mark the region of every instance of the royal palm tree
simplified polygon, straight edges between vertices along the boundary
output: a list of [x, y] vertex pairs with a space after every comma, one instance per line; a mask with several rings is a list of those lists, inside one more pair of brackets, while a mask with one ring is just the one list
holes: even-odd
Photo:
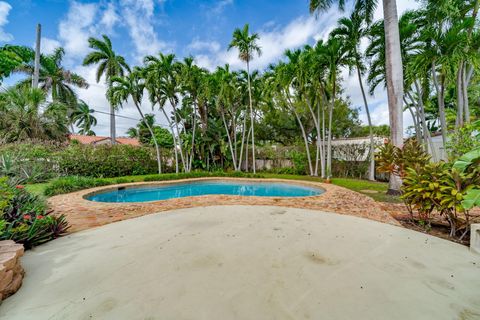
[[192, 134], [190, 154], [187, 160], [187, 171], [191, 171], [195, 147], [195, 141], [197, 125], [197, 118], [198, 100], [202, 86], [202, 82], [205, 75], [205, 70], [200, 68], [194, 64], [194, 57], [186, 57], [180, 65], [180, 69], [179, 73], [181, 81], [180, 82], [180, 87], [184, 96], [184, 101], [187, 101], [193, 105], [192, 120]]
[[352, 58], [347, 53], [347, 49], [339, 39], [332, 37], [330, 37], [327, 42], [323, 43], [322, 41], [318, 42], [315, 49], [322, 60], [326, 69], [328, 70], [328, 84], [331, 89], [330, 106], [328, 110], [327, 158], [326, 169], [326, 173], [327, 179], [331, 179], [332, 175], [332, 147], [331, 143], [332, 137], [332, 130], [333, 112], [336, 102], [338, 87], [338, 74], [340, 67], [352, 64]]
[[347, 55], [351, 57], [351, 64], [349, 65], [350, 71], [356, 70], [367, 117], [369, 129], [370, 147], [370, 159], [369, 180], [374, 181], [375, 179], [375, 145], [373, 131], [373, 127], [371, 119], [370, 112], [364, 87], [362, 77], [366, 69], [363, 62], [364, 58], [363, 54], [360, 49], [361, 40], [367, 35], [367, 30], [365, 24], [365, 17], [362, 16], [362, 11], [357, 7], [351, 15], [350, 18], [343, 18], [338, 21], [338, 27], [330, 33], [333, 37], [340, 38], [346, 50]]
[[145, 86], [142, 77], [142, 69], [136, 68], [125, 77], [114, 76], [110, 78], [110, 87], [107, 93], [109, 100], [115, 106], [121, 106], [131, 98], [143, 122], [148, 129], [152, 137], [155, 146], [157, 159], [158, 171], [160, 175], [162, 172], [161, 158], [160, 149], [151, 125], [147, 120], [141, 108], [141, 103]]
[[[144, 74], [146, 87], [149, 93], [150, 100], [154, 105], [158, 104], [165, 117], [168, 122], [174, 138], [174, 150], [176, 166], [176, 173], [179, 173], [178, 156], [180, 152], [180, 159], [182, 163], [184, 172], [188, 170], [183, 151], [183, 146], [179, 123], [177, 106], [180, 100], [178, 96], [180, 89], [179, 76], [180, 66], [175, 59], [175, 55], [171, 54], [165, 55], [159, 52], [158, 56], [148, 56], [144, 58], [145, 69]], [[171, 104], [173, 117], [171, 119], [167, 114], [165, 108], [167, 102]]]
[[[111, 40], [104, 34], [100, 40], [92, 37], [88, 39], [89, 47], [94, 50], [87, 55], [82, 64], [86, 66], [94, 65], [98, 65], [96, 76], [97, 83], [100, 82], [101, 77], [104, 76], [107, 86], [111, 86], [111, 78], [116, 76], [123, 77], [125, 72], [129, 71], [129, 67], [125, 60], [122, 56], [116, 54], [112, 47]], [[114, 104], [110, 101], [110, 129], [111, 143], [115, 144], [116, 142], [115, 108]]]
[[71, 115], [71, 122], [75, 124], [80, 129], [79, 134], [86, 135], [90, 135], [94, 137], [95, 133], [91, 128], [97, 125], [97, 119], [93, 114], [94, 112], [84, 100], [80, 100]]
[[253, 166], [253, 172], [256, 173], [255, 149], [254, 116], [252, 98], [252, 94], [250, 74], [250, 63], [253, 59], [256, 54], [260, 56], [262, 52], [260, 46], [258, 45], [259, 35], [256, 33], [250, 34], [249, 29], [249, 25], [245, 23], [244, 29], [236, 28], [233, 34], [233, 39], [229, 45], [228, 49], [237, 48], [239, 52], [239, 59], [246, 63], [248, 78], [248, 84], [249, 102], [251, 122], [252, 138]]
[[[383, 0], [383, 6], [385, 26], [385, 46], [386, 72], [389, 113], [391, 132], [391, 140], [394, 145], [398, 147], [403, 147], [403, 99], [404, 95], [403, 70], [400, 41], [399, 27], [396, 0]], [[310, 0], [310, 12], [320, 12], [326, 10], [333, 4], [334, 0]], [[390, 178], [388, 194], [399, 194], [402, 182], [399, 177], [392, 175]], [[373, 0], [360, 0], [366, 13], [367, 20], [370, 21], [377, 1]], [[345, 0], [336, 0], [342, 9], [345, 3]]]

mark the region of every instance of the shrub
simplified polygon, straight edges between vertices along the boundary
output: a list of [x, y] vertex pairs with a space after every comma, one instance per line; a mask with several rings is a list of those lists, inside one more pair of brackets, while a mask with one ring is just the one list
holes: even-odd
[[52, 144], [17, 143], [16, 143], [14, 144], [8, 144], [0, 147], [0, 175], [11, 177], [15, 177], [17, 180], [30, 183], [44, 182], [59, 175], [59, 168], [56, 162], [51, 156], [60, 147]]
[[50, 182], [44, 192], [46, 196], [51, 196], [68, 193], [76, 191], [115, 183], [115, 181], [108, 181], [104, 179], [88, 177], [71, 176], [65, 177], [58, 178]]
[[101, 145], [97, 146], [81, 145], [71, 145], [57, 154], [58, 163], [60, 167], [65, 175], [73, 175], [95, 177], [118, 177], [132, 175], [143, 175], [157, 172], [157, 166], [154, 149], [145, 147], [137, 147], [125, 145]]
[[0, 193], [0, 203], [4, 204], [1, 212], [0, 223], [0, 240], [13, 240], [24, 245], [27, 249], [51, 240], [63, 235], [68, 230], [69, 226], [64, 215], [57, 216], [51, 211], [45, 211], [46, 206], [43, 200], [36, 196], [29, 193], [20, 185], [13, 186], [4, 178], [0, 180], [1, 189], [9, 191]]
[[480, 206], [480, 171], [478, 167], [478, 162], [480, 162], [480, 148], [467, 154], [454, 164], [450, 164], [442, 162], [438, 163], [431, 163], [423, 165], [417, 165], [411, 164], [406, 170], [404, 176], [402, 190], [403, 193], [401, 197], [409, 209], [413, 219], [416, 219], [430, 227], [432, 217], [431, 216], [432, 212], [436, 211], [447, 221], [450, 226], [450, 235], [453, 237], [459, 236], [462, 240], [469, 231], [469, 227], [472, 222], [472, 217], [469, 210], [474, 206]]
[[381, 146], [375, 156], [375, 159], [377, 163], [377, 169], [379, 172], [397, 175], [403, 178], [405, 175], [408, 168], [417, 169], [423, 167], [429, 163], [431, 158], [430, 156], [415, 139], [408, 139], [405, 143], [402, 149], [395, 146], [391, 143], [385, 144]]

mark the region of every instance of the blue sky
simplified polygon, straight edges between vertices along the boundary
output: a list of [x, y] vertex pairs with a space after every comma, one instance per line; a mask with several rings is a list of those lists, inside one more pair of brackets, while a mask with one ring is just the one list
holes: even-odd
[[[253, 63], [253, 67], [261, 69], [271, 63], [279, 60], [286, 49], [300, 47], [308, 43], [313, 44], [316, 40], [327, 37], [337, 20], [349, 12], [340, 12], [334, 7], [330, 11], [315, 18], [308, 14], [308, 0], [123, 0], [71, 1], [55, 0], [0, 0], [0, 44], [9, 43], [33, 46], [36, 23], [42, 23], [42, 51], [48, 53], [60, 45], [66, 49], [65, 66], [84, 76], [91, 85], [89, 89], [78, 91], [79, 96], [97, 110], [108, 111], [108, 104], [104, 96], [105, 88], [104, 83], [95, 84], [95, 67], [81, 67], [82, 58], [89, 52], [87, 41], [88, 37], [106, 34], [111, 37], [115, 50], [124, 56], [131, 65], [139, 64], [145, 55], [159, 52], [174, 52], [179, 58], [190, 55], [195, 56], [198, 64], [209, 69], [228, 63], [235, 69], [243, 66], [236, 56], [236, 52], [226, 50], [234, 28], [250, 23], [252, 30], [260, 34], [263, 55]], [[374, 97], [370, 97], [374, 122], [380, 124], [389, 122], [385, 92], [379, 89]], [[357, 81], [344, 72], [346, 90], [345, 94], [350, 96], [354, 107], [362, 107]], [[98, 114], [99, 124], [95, 129], [98, 135], [108, 135], [108, 117]], [[136, 121], [118, 118], [118, 134], [123, 134]], [[414, 0], [397, 0], [400, 12], [417, 6]], [[126, 104], [120, 114], [137, 119], [138, 115], [131, 104]], [[383, 13], [379, 7], [375, 16], [380, 19]], [[151, 107], [145, 100], [144, 107], [150, 113]], [[155, 112], [159, 121], [164, 123], [159, 112]], [[405, 121], [407, 125], [412, 122], [406, 116]], [[361, 111], [361, 120], [366, 118]]]

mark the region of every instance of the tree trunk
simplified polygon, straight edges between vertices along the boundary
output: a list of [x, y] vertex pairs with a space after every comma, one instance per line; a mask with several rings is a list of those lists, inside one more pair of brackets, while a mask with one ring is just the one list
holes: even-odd
[[115, 113], [115, 109], [113, 105], [111, 103], [110, 108], [110, 131], [111, 143], [112, 145], [116, 144], [116, 124]]
[[160, 110], [161, 109], [169, 125], [174, 142], [174, 148], [173, 146], [174, 151], [175, 161], [175, 169], [177, 175], [179, 172], [178, 152], [177, 147], [177, 143], [176, 136], [174, 130], [173, 125], [171, 121], [166, 113], [166, 111], [161, 106]]
[[310, 102], [308, 98], [307, 101], [307, 105], [313, 120], [317, 133], [316, 151], [316, 155], [315, 168], [312, 175], [314, 176], [318, 176], [318, 162], [320, 150], [319, 149], [320, 146], [319, 139], [320, 128], [319, 123], [317, 117], [314, 112]]
[[251, 122], [252, 138], [252, 155], [253, 173], [256, 174], [256, 161], [255, 156], [256, 158], [255, 148], [255, 144], [254, 123], [254, 117], [252, 99], [251, 85], [250, 72], [249, 61], [247, 61], [247, 74], [249, 99], [250, 111]]
[[245, 112], [244, 119], [242, 129], [242, 138], [240, 151], [240, 155], [238, 159], [238, 163], [237, 167], [239, 170], [243, 170], [241, 168], [241, 164], [243, 156], [243, 151], [245, 139], [246, 121], [247, 117]]
[[36, 43], [35, 48], [34, 65], [34, 69], [32, 79], [32, 88], [36, 89], [38, 88], [39, 80], [40, 65], [41, 45], [41, 24], [37, 24], [36, 31]]
[[465, 62], [464, 65], [462, 76], [462, 93], [463, 97], [464, 109], [465, 123], [468, 124], [470, 123], [470, 112], [468, 94], [468, 88], [467, 81], [468, 77], [467, 72], [467, 65]]
[[[325, 111], [325, 107], [326, 106], [322, 107], [322, 145], [323, 155], [321, 161], [321, 178], [326, 178], [326, 162], [325, 164], [326, 158], [325, 160], [326, 152], [325, 142], [326, 134], [326, 122]], [[326, 105], [328, 101], [325, 95], [325, 92], [323, 92], [323, 99]]]
[[369, 176], [369, 180], [371, 181], [375, 181], [375, 145], [373, 131], [372, 123], [369, 108], [365, 92], [363, 85], [360, 69], [358, 61], [357, 62], [357, 66], [356, 68], [359, 82], [364, 103], [369, 127], [370, 149], [370, 153], [369, 155], [370, 159]]
[[311, 157], [309, 148], [308, 139], [304, 127], [298, 114], [294, 108], [295, 107], [291, 106], [291, 109], [295, 116], [298, 122], [302, 132], [302, 134], [304, 141], [307, 155], [307, 159], [309, 168], [310, 176], [313, 176], [314, 173], [311, 161]]
[[178, 126], [179, 120], [178, 122], [177, 111], [176, 106], [174, 101], [170, 100], [171, 105], [172, 105], [174, 116], [174, 123], [176, 130], [178, 137], [177, 135], [177, 140], [179, 144], [179, 149], [181, 161], [185, 172], [187, 171], [185, 157], [184, 158], [183, 147], [183, 142], [180, 135], [181, 134]]
[[[403, 75], [403, 66], [397, 9], [395, 0], [383, 0], [385, 30], [386, 52], [386, 77], [391, 133], [391, 140], [394, 145], [400, 148], [403, 148], [403, 110], [402, 101], [404, 92]], [[388, 194], [401, 194], [400, 190], [402, 183], [401, 178], [392, 174], [389, 183]]]
[[439, 110], [439, 115], [441, 128], [442, 140], [442, 145], [445, 151], [447, 139], [447, 130], [448, 130], [446, 121], [445, 104], [445, 76], [441, 74], [441, 78], [439, 82], [436, 72], [436, 66], [434, 61], [432, 64], [432, 75], [436, 89], [437, 93], [437, 98]]
[[231, 138], [231, 135], [228, 129], [227, 123], [225, 119], [225, 116], [223, 111], [222, 109], [221, 114], [222, 118], [226, 132], [228, 140], [229, 148], [231, 153], [233, 165], [234, 165], [234, 170], [237, 171], [236, 158], [235, 156]]
[[140, 107], [139, 102], [134, 99], [133, 100], [135, 105], [144, 123], [152, 136], [154, 143], [156, 151], [157, 158], [158, 172], [160, 174], [162, 173], [161, 156], [160, 150], [157, 141], [156, 137], [153, 130], [149, 124], [146, 120], [144, 115]]
[[456, 128], [458, 128], [463, 127], [464, 123], [464, 104], [463, 97], [464, 99], [463, 93], [464, 95], [463, 86], [463, 62], [460, 62], [458, 67], [456, 83], [457, 101], [457, 107]]
[[188, 172], [190, 172], [191, 171], [194, 154], [195, 137], [196, 131], [196, 115], [197, 109], [196, 100], [194, 97], [193, 106], [194, 104], [193, 117], [193, 125], [192, 142], [190, 160], [189, 158]]
[[332, 95], [331, 102], [329, 110], [328, 129], [327, 151], [327, 180], [330, 180], [332, 176], [332, 148], [331, 144], [332, 136], [332, 128], [333, 114], [333, 110], [335, 105], [336, 95], [336, 76], [334, 73], [332, 81]]

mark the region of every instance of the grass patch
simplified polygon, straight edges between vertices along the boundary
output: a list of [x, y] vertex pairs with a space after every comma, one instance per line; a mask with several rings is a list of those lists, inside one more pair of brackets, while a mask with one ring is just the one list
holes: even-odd
[[[184, 179], [208, 177], [232, 177], [255, 178], [270, 178], [294, 180], [320, 182], [324, 181], [321, 178], [308, 176], [266, 173], [255, 174], [239, 172], [190, 172], [192, 173], [142, 175], [136, 176], [129, 176], [114, 178], [67, 177], [57, 178], [48, 183], [32, 184], [26, 186], [27, 190], [35, 194], [45, 196], [50, 196], [72, 192], [94, 187], [115, 184], [139, 182], [179, 180]], [[375, 182], [364, 180], [341, 178], [335, 178], [331, 183], [366, 195], [377, 201], [386, 202], [402, 202], [398, 197], [386, 195], [388, 184], [383, 182]]]

